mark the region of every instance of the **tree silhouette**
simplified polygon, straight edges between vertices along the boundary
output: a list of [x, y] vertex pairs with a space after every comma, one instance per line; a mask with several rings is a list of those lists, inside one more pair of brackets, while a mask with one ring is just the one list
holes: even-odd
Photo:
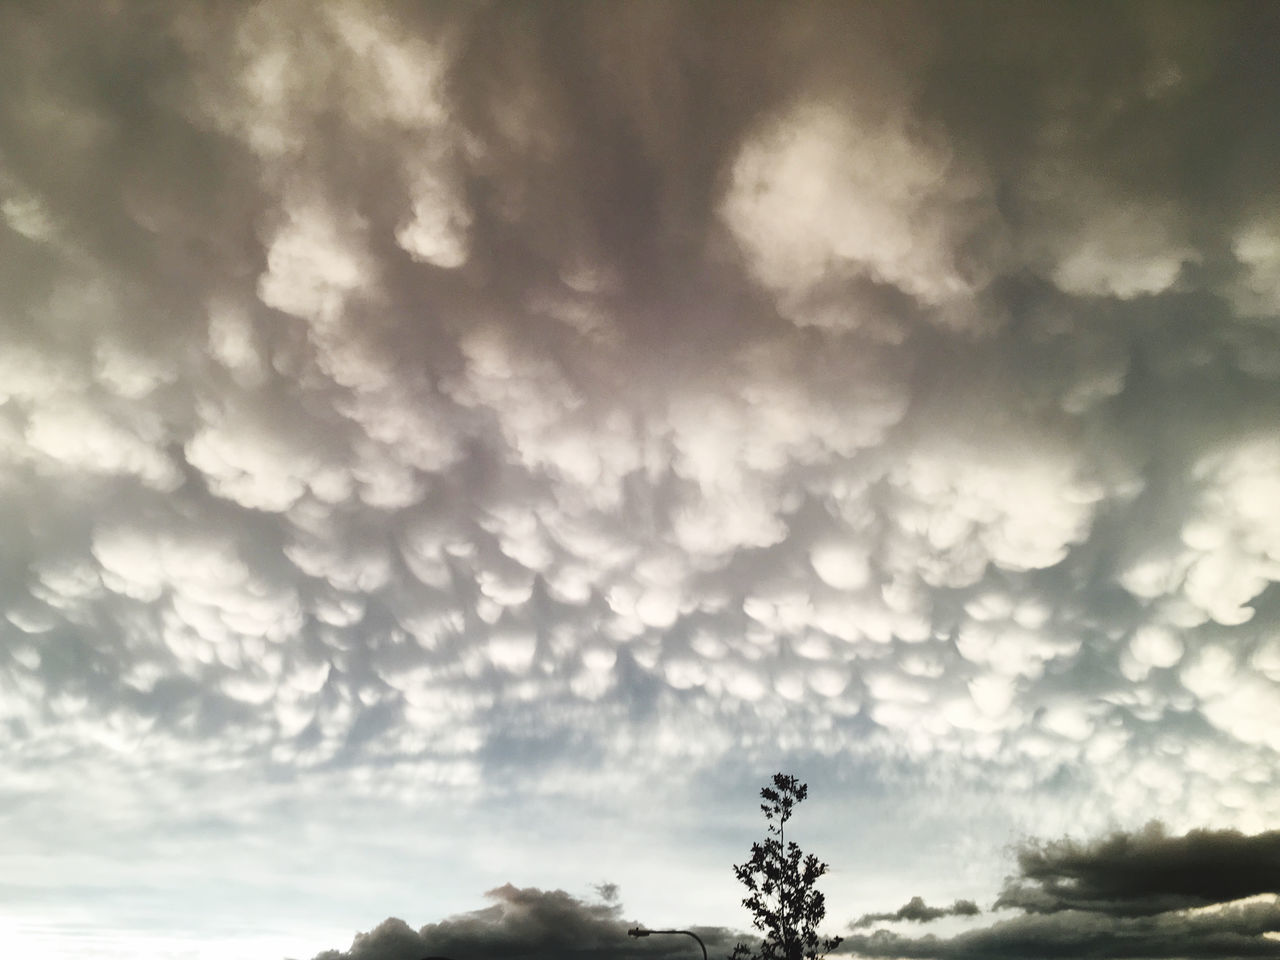
[[794, 841], [785, 841], [785, 826], [795, 807], [807, 797], [807, 786], [795, 777], [777, 773], [760, 794], [767, 825], [765, 841], [752, 844], [750, 860], [734, 867], [735, 876], [749, 891], [742, 903], [753, 914], [753, 925], [763, 933], [763, 939], [755, 952], [746, 944], [738, 943], [731, 955], [732, 960], [816, 960], [839, 945], [841, 937], [821, 938], [816, 929], [825, 917], [825, 897], [814, 888], [817, 880], [827, 872], [828, 865], [812, 854], [805, 855]]

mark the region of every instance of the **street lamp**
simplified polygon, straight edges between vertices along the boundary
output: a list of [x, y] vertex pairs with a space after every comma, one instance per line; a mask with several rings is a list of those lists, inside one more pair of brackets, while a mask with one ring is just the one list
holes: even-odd
[[632, 929], [628, 930], [628, 935], [636, 938], [647, 937], [653, 934], [678, 934], [690, 936], [696, 941], [701, 948], [704, 960], [708, 958], [706, 947], [701, 938], [696, 934], [691, 931], [670, 929], [662, 930], [651, 930], [637, 927]]

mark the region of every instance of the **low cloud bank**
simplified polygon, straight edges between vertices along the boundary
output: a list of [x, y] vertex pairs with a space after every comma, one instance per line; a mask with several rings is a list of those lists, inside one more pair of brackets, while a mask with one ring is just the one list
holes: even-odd
[[942, 960], [1079, 957], [1102, 958], [1223, 958], [1280, 956], [1280, 942], [1264, 935], [1280, 929], [1280, 910], [1275, 903], [1250, 903], [1206, 915], [1170, 913], [1147, 917], [1123, 918], [1074, 910], [1052, 915], [1028, 915], [949, 938], [932, 937], [908, 938], [883, 930], [867, 936], [849, 937], [844, 944], [850, 953], [865, 957], [926, 958]]
[[[624, 919], [614, 886], [606, 883], [600, 891], [606, 902], [589, 903], [561, 890], [545, 891], [534, 887], [520, 888], [508, 884], [486, 893], [490, 906], [425, 925], [416, 931], [400, 918], [389, 918], [370, 931], [356, 936], [348, 951], [329, 950], [318, 955], [314, 960], [417, 960], [429, 956], [448, 957], [460, 960], [518, 957], [522, 960], [557, 960], [561, 958], [616, 958], [620, 960], [673, 960], [688, 957], [693, 944], [681, 937], [628, 938], [626, 930], [639, 924]], [[726, 955], [739, 936], [728, 929], [698, 927], [696, 931], [706, 944], [710, 955]]]
[[970, 900], [958, 899], [949, 907], [933, 907], [926, 904], [922, 897], [915, 896], [906, 904], [892, 912], [865, 914], [852, 924], [854, 930], [870, 926], [876, 922], [891, 921], [929, 922], [947, 916], [974, 916], [981, 912], [977, 904]]
[[1021, 877], [1007, 885], [996, 904], [1035, 913], [1053, 913], [1068, 910], [1085, 910], [1119, 916], [1142, 916], [1236, 900], [1260, 894], [1280, 894], [1280, 830], [1250, 836], [1232, 830], [1194, 830], [1181, 837], [1169, 837], [1158, 823], [1137, 834], [1117, 833], [1088, 845], [1064, 841], [1025, 847], [1018, 855]]
[[[1280, 834], [1273, 831], [1250, 836], [1231, 831], [1195, 831], [1171, 837], [1157, 822], [1137, 833], [1118, 833], [1087, 843], [1068, 840], [1026, 843], [1017, 854], [1018, 875], [1009, 880], [994, 907], [1020, 909], [1023, 915], [947, 937], [908, 937], [886, 929], [846, 937], [838, 952], [865, 957], [919, 958], [925, 960], [999, 960], [1003, 958], [1227, 958], [1280, 956], [1280, 940], [1267, 935], [1280, 932]], [[314, 960], [421, 960], [425, 957], [475, 958], [665, 960], [696, 956], [696, 947], [681, 937], [629, 938], [625, 932], [638, 922], [624, 919], [616, 884], [597, 885], [600, 902], [587, 902], [561, 890], [547, 891], [508, 884], [487, 893], [491, 905], [414, 929], [399, 918], [389, 918], [367, 933], [358, 934], [347, 951], [327, 950]], [[975, 902], [958, 898], [950, 907], [931, 907], [918, 895], [894, 911], [865, 914], [852, 924], [854, 931], [878, 922], [929, 922], [949, 916], [976, 916], [982, 912]], [[696, 928], [711, 956], [723, 956], [748, 935], [722, 927]]]
[[[1280, 940], [1267, 935], [1280, 932], [1280, 833], [1272, 831], [1250, 836], [1233, 831], [1198, 830], [1172, 837], [1156, 822], [1136, 834], [1117, 833], [1086, 844], [1068, 840], [1025, 844], [1017, 855], [1019, 874], [1009, 880], [994, 907], [1024, 910], [1021, 916], [947, 938], [932, 936], [911, 938], [883, 929], [846, 938], [841, 950], [863, 957], [935, 958], [943, 960], [1074, 957], [1109, 958], [1211, 958], [1280, 956]], [[865, 915], [854, 929], [878, 920], [931, 920], [948, 912], [925, 907], [918, 897], [895, 913]]]

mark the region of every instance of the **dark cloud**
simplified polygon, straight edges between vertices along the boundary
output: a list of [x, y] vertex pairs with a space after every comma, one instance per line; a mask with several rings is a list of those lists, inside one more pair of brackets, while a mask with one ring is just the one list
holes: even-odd
[[[639, 939], [629, 937], [626, 930], [639, 924], [622, 920], [622, 906], [616, 902], [588, 903], [562, 891], [545, 891], [534, 888], [518, 888], [509, 884], [487, 893], [492, 906], [427, 925], [416, 931], [399, 918], [389, 918], [367, 933], [358, 934], [348, 951], [325, 951], [314, 960], [420, 960], [425, 956], [441, 956], [459, 960], [478, 960], [520, 957], [529, 960], [551, 960], [562, 957], [599, 958], [616, 957], [628, 960], [679, 960], [698, 948], [690, 939], [680, 936], [655, 936]], [[699, 927], [694, 930], [706, 944], [709, 954], [726, 954], [739, 936], [728, 929]]]
[[932, 907], [927, 905], [922, 897], [915, 896], [907, 903], [894, 912], [864, 914], [850, 925], [854, 930], [870, 926], [875, 923], [889, 921], [907, 921], [925, 923], [947, 916], [974, 916], [981, 912], [977, 904], [970, 900], [958, 899], [949, 907]]
[[[932, 958], [1037, 957], [1155, 958], [1172, 957], [1267, 957], [1280, 955], [1280, 938], [1267, 935], [1280, 931], [1280, 867], [1276, 832], [1248, 836], [1232, 831], [1192, 831], [1182, 836], [1170, 836], [1156, 823], [1137, 834], [1116, 833], [1088, 844], [1065, 840], [1024, 845], [1018, 852], [1019, 875], [1007, 884], [995, 906], [1022, 910], [1025, 915], [948, 937], [908, 938], [885, 930], [847, 938], [842, 948], [858, 955]], [[918, 897], [895, 914], [867, 915], [856, 926], [883, 919], [934, 919], [944, 912], [928, 909]]]
[[[1211, 958], [1276, 957], [1280, 949], [1280, 907], [1274, 833], [1250, 836], [1224, 831], [1196, 831], [1173, 838], [1154, 825], [1137, 834], [1116, 834], [1086, 845], [1062, 841], [1024, 846], [1017, 857], [1021, 876], [1007, 887], [996, 906], [1023, 910], [1025, 915], [947, 937], [908, 937], [885, 930], [846, 937], [838, 952], [861, 956], [979, 960], [983, 958]], [[637, 959], [688, 956], [679, 942], [629, 941], [615, 885], [601, 884], [603, 902], [587, 903], [561, 891], [547, 892], [508, 885], [488, 893], [493, 905], [414, 930], [398, 919], [389, 919], [369, 933], [358, 936], [348, 952], [327, 951], [316, 960], [415, 960], [430, 953], [466, 960], [471, 957], [619, 956]], [[973, 901], [957, 900], [948, 908], [929, 907], [919, 896], [896, 911], [865, 915], [852, 925], [855, 930], [880, 921], [930, 922], [947, 916], [972, 917], [982, 912]], [[698, 928], [711, 953], [727, 949], [742, 936], [729, 930]], [[1010, 896], [1030, 882], [1044, 890], [1041, 899]]]
[[1172, 913], [1148, 917], [1120, 917], [1072, 911], [1049, 916], [1025, 916], [947, 938], [929, 937], [914, 939], [883, 931], [846, 937], [840, 951], [868, 957], [933, 958], [940, 960], [978, 960], [982, 958], [1150, 958], [1154, 960], [1171, 957], [1206, 958], [1280, 957], [1280, 941], [1266, 935], [1280, 930], [1280, 907], [1273, 903], [1258, 903], [1224, 908], [1210, 915], [1197, 916]]
[[1280, 894], [1280, 831], [1247, 836], [1236, 831], [1194, 830], [1182, 836], [1169, 836], [1160, 824], [1153, 824], [1139, 834], [1117, 833], [1089, 844], [1064, 840], [1024, 847], [1018, 853], [1019, 876], [1006, 887], [994, 905], [1038, 913], [1079, 910], [1123, 916], [1140, 916], [1230, 901], [1260, 894]]

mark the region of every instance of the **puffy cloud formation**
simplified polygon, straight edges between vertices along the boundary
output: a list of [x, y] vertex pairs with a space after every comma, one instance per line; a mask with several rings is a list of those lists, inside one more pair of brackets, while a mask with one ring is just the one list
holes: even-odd
[[242, 838], [306, 812], [339, 835], [345, 804], [478, 810], [554, 797], [568, 810], [634, 814], [657, 783], [692, 782], [722, 808], [731, 785], [800, 760], [859, 802], [887, 790], [898, 818], [958, 816], [951, 798], [981, 792], [1007, 822], [985, 835], [1136, 826], [1156, 812], [1173, 826], [1268, 830], [1280, 815], [1280, 440], [1280, 310], [1274, 172], [1280, 141], [1274, 6], [1249, 3], [1165, 7], [908, 3], [539, 7], [268, 1], [249, 6], [83, 5], [68, 0], [0, 10], [0, 736], [0, 790], [30, 851], [49, 841], [32, 824], [52, 816], [88, 837], [128, 837], [165, 862], [157, 816], [187, 837], [221, 824]]

